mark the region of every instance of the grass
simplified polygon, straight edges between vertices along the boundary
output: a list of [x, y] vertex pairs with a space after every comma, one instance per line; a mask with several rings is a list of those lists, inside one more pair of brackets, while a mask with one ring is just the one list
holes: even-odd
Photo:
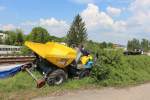
[[[101, 79], [99, 79], [97, 78], [99, 77], [95, 77], [98, 79], [95, 79], [99, 82], [100, 85], [105, 86], [126, 86], [138, 84], [150, 81], [150, 57], [148, 56], [123, 56], [121, 60], [120, 62], [119, 60], [119, 63], [114, 62], [110, 64], [104, 64], [104, 67], [107, 67], [106, 69], [104, 68], [104, 72], [106, 73], [102, 74], [107, 78]], [[100, 67], [96, 69], [97, 71], [102, 68], [100, 68]]]
[[[19, 73], [13, 77], [11, 77], [7, 79], [0, 80], [0, 100], [6, 100], [11, 99], [11, 100], [15, 99], [20, 100], [29, 99], [40, 96], [45, 96], [55, 94], [60, 94], [63, 92], [61, 91], [66, 91], [79, 89], [83, 89], [87, 88], [94, 87], [93, 82], [94, 81], [90, 78], [86, 78], [81, 80], [76, 80], [70, 79], [66, 82], [63, 84], [59, 86], [51, 86], [45, 85], [43, 88], [39, 89], [36, 88], [36, 84], [30, 76], [25, 72], [21, 72]], [[33, 73], [37, 75], [39, 74], [37, 73]]]
[[[150, 81], [150, 57], [148, 56], [122, 56], [118, 55], [118, 51], [117, 54], [113, 53], [111, 57], [107, 58], [107, 54], [103, 59], [105, 63], [103, 67], [99, 61], [98, 65], [93, 68], [96, 71], [93, 71], [92, 78], [87, 78], [80, 80], [75, 79], [70, 79], [66, 82], [63, 84], [59, 86], [51, 86], [45, 85], [43, 88], [39, 89], [36, 88], [36, 84], [30, 76], [25, 72], [21, 72], [16, 75], [13, 77], [6, 79], [0, 80], [0, 100], [9, 100], [7, 99], [16, 100], [24, 100], [29, 99], [40, 96], [44, 96], [55, 95], [55, 94], [60, 95], [64, 93], [64, 92], [81, 89], [98, 88], [102, 86], [124, 86], [135, 85], [149, 81]], [[41, 77], [38, 72], [33, 72], [39, 77]], [[108, 56], [110, 56], [110, 53], [108, 53]]]

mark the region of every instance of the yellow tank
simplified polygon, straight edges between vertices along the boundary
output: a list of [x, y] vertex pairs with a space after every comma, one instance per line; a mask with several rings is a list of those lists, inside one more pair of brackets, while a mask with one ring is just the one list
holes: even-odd
[[25, 44], [26, 46], [36, 53], [43, 58], [47, 60], [53, 64], [61, 68], [65, 68], [67, 66], [72, 63], [72, 61], [76, 58], [76, 54], [77, 54], [76, 50], [73, 49], [62, 44], [61, 44], [54, 42], [50, 42], [44, 43], [46, 44], [32, 42], [26, 41]]

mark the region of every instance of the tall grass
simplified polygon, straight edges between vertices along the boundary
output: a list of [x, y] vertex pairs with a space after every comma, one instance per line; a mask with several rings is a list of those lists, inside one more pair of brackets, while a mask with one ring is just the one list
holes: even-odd
[[[89, 88], [94, 86], [93, 84], [93, 80], [91, 78], [87, 78], [80, 80], [69, 79], [68, 81], [63, 84], [59, 86], [48, 86], [47, 84], [43, 87], [40, 89], [36, 88], [36, 82], [25, 72], [21, 72], [19, 73], [13, 77], [7, 78], [9, 79], [4, 79], [0, 80], [0, 100], [9, 100], [7, 99], [14, 100], [26, 100], [30, 99], [34, 97], [41, 96], [45, 96], [47, 95], [61, 93], [63, 91], [73, 90], [80, 89]], [[36, 73], [36, 76], [41, 77], [39, 73], [38, 72], [34, 72], [35, 75]]]

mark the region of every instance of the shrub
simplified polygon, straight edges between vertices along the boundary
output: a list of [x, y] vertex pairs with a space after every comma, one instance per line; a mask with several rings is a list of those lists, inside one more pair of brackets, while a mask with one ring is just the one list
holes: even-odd
[[92, 76], [95, 80], [97, 82], [101, 84], [106, 86], [109, 85], [127, 85], [131, 84], [142, 83], [150, 80], [150, 57], [148, 56], [123, 56], [123, 55], [120, 50], [119, 52], [118, 50], [116, 51], [104, 51], [100, 53], [101, 55], [95, 67], [93, 67], [92, 72]]
[[26, 56], [27, 55], [31, 55], [32, 53], [32, 51], [26, 47], [24, 45], [21, 50], [20, 56], [21, 55]]
[[99, 55], [100, 55], [99, 61], [100, 60], [99, 62], [103, 64], [107, 64], [112, 65], [118, 64], [122, 62], [123, 54], [124, 53], [120, 50], [102, 50], [104, 51], [100, 51]]
[[121, 64], [123, 55], [122, 51], [118, 50], [106, 50], [99, 52], [99, 54], [100, 56], [95, 66], [92, 70], [92, 77], [97, 80], [104, 80], [108, 78], [109, 78], [109, 76], [111, 72], [113, 69], [111, 68], [116, 67], [117, 67], [117, 65]]

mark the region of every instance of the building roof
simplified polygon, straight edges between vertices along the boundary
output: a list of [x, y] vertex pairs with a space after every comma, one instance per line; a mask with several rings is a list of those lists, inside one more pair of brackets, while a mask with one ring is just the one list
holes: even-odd
[[127, 47], [124, 45], [116, 44], [112, 44], [116, 47]]

